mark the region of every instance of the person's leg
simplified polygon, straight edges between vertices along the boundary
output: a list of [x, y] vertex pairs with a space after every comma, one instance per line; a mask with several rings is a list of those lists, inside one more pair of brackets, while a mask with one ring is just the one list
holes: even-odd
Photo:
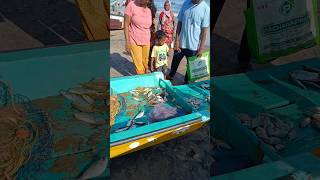
[[[196, 55], [197, 51], [186, 49], [185, 48], [184, 53], [186, 57], [186, 58], [191, 57]], [[187, 84], [188, 82], [188, 76], [187, 71], [186, 71], [184, 79], [184, 83]]]
[[148, 73], [149, 65], [148, 67], [149, 63], [149, 59], [150, 49], [150, 45], [145, 45], [143, 46], [142, 47], [142, 65], [143, 63], [144, 73], [146, 74]]
[[169, 75], [169, 79], [172, 79], [175, 75], [180, 63], [182, 59], [185, 55], [184, 56], [183, 50], [180, 52], [174, 51], [174, 53], [171, 65], [171, 69]]
[[151, 70], [151, 66], [153, 66], [152, 62], [151, 53], [153, 49], [153, 45], [150, 46], [149, 56], [147, 57], [149, 57], [148, 62], [148, 70], [152, 71]]
[[162, 67], [162, 72], [164, 75], [165, 79], [167, 79], [168, 72], [167, 67], [168, 66], [164, 65]]
[[135, 66], [136, 73], [139, 74], [144, 74], [145, 71], [144, 68], [142, 61], [143, 57], [142, 59], [142, 48], [143, 50], [142, 46], [134, 45], [130, 45], [130, 52], [133, 62]]

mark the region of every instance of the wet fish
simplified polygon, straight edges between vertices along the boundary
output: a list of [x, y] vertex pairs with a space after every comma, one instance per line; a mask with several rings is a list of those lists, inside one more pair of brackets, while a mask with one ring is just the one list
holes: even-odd
[[286, 147], [282, 144], [276, 144], [274, 147], [275, 151], [280, 151], [284, 149]]
[[90, 96], [84, 94], [80, 96], [87, 102], [87, 103], [91, 105], [94, 104], [95, 100], [90, 97]]
[[83, 174], [79, 179], [80, 180], [84, 180], [94, 178], [99, 176], [103, 174], [104, 170], [105, 171], [108, 164], [108, 159], [109, 158], [105, 157], [101, 159], [92, 164]]
[[313, 107], [313, 112], [316, 113], [320, 113], [320, 107], [315, 107], [314, 109]]
[[62, 96], [71, 101], [74, 103], [81, 104], [86, 103], [84, 99], [80, 96], [75, 94], [70, 93], [66, 91], [61, 90], [60, 93]]
[[316, 113], [312, 115], [312, 119], [316, 120], [320, 120], [320, 113]]
[[270, 136], [274, 136], [279, 138], [283, 138], [287, 136], [288, 135], [288, 131], [287, 130], [274, 127], [273, 128], [271, 127], [269, 128], [267, 128], [268, 135]]
[[92, 115], [87, 113], [83, 113], [79, 112], [81, 113], [74, 113], [74, 117], [78, 120], [79, 120], [89, 123], [93, 124], [97, 124], [96, 118]]
[[76, 88], [72, 88], [68, 90], [69, 92], [75, 94], [79, 95], [88, 94], [92, 94], [97, 93], [96, 91], [88, 89], [81, 87], [74, 87]]
[[300, 128], [304, 128], [307, 127], [311, 122], [313, 120], [309, 117], [304, 118], [301, 122], [300, 120], [299, 126]]
[[312, 121], [312, 126], [317, 129], [320, 130], [320, 121]]
[[82, 112], [89, 113], [96, 112], [96, 109], [91, 105], [85, 102], [86, 103], [72, 103], [72, 107]]
[[281, 139], [274, 137], [269, 137], [265, 129], [261, 127], [257, 127], [255, 130], [257, 136], [262, 139], [262, 140], [268, 144], [275, 145], [275, 144], [279, 144], [281, 143]]
[[288, 136], [287, 136], [289, 140], [292, 140], [296, 138], [297, 136], [297, 132], [296, 131], [292, 129], [288, 134]]

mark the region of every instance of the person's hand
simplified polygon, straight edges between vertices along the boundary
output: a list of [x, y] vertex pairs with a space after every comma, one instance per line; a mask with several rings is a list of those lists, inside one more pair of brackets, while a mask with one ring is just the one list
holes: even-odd
[[152, 63], [150, 67], [150, 71], [153, 72], [154, 72], [155, 69], [153, 63]]
[[204, 51], [204, 48], [200, 47], [197, 51], [196, 55], [197, 57], [201, 57]]
[[175, 41], [174, 48], [175, 51], [180, 52], [181, 52], [180, 45], [179, 46], [179, 41]]
[[157, 21], [156, 22], [156, 18], [153, 19], [153, 24], [156, 25]]

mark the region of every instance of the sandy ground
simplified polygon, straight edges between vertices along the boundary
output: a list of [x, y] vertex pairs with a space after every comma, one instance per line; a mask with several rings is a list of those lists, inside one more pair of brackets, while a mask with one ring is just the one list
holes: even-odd
[[9, 1], [1, 1], [0, 12], [0, 52], [3, 51], [25, 49], [62, 44], [84, 41], [86, 36], [83, 32], [79, 11], [75, 5], [73, 0], [58, 0], [54, 1], [46, 0], [11, 0]]

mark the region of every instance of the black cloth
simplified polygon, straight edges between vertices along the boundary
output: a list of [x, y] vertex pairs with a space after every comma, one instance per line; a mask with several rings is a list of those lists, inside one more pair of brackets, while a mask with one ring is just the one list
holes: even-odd
[[[181, 52], [175, 51], [174, 54], [171, 66], [171, 70], [169, 75], [172, 79], [174, 77], [181, 61], [184, 57], [191, 57], [196, 55], [197, 51], [190, 50], [188, 49], [183, 49], [182, 47]], [[189, 82], [188, 81], [187, 73], [186, 71], [184, 79], [185, 83]]]

